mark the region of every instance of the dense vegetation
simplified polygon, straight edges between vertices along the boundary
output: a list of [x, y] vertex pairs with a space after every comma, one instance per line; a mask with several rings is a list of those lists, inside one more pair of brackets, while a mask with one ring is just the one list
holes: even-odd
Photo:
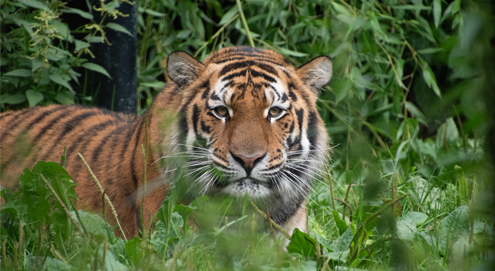
[[[182, 0], [138, 1], [138, 112], [142, 113], [165, 84], [161, 62], [173, 50], [184, 50], [201, 59], [219, 48], [235, 45], [251, 45], [274, 50], [284, 55], [296, 66], [320, 55], [332, 56], [335, 76], [320, 97], [318, 107], [333, 141], [332, 159], [324, 170], [315, 170], [316, 179], [309, 201], [309, 234], [295, 232], [285, 253], [283, 240], [274, 241], [269, 229], [264, 235], [252, 229], [265, 222], [257, 212], [249, 212], [234, 221], [226, 215], [232, 200], [219, 203], [207, 198], [199, 198], [188, 206], [179, 204], [180, 188], [174, 188], [156, 216], [156, 223], [139, 237], [129, 240], [114, 236], [114, 231], [100, 216], [75, 210], [77, 199], [70, 176], [56, 163], [41, 162], [21, 175], [18, 192], [2, 189], [0, 193], [5, 202], [1, 211], [1, 270], [334, 270], [360, 269], [369, 270], [407, 269], [418, 270], [494, 270], [487, 264], [493, 257], [493, 171], [488, 134], [492, 126], [494, 109], [489, 100], [495, 82], [493, 44], [495, 36], [493, 6], [489, 1], [352, 1], [314, 1], [294, 0], [264, 1]], [[89, 72], [107, 73], [92, 61], [91, 44], [105, 42], [105, 29], [127, 32], [117, 24], [94, 20], [93, 12], [100, 12], [102, 17], [126, 16], [116, 9], [126, 1], [86, 2], [86, 6], [74, 8], [73, 2], [28, 0], [11, 1], [1, 0], [1, 88], [0, 105], [2, 111], [52, 103], [74, 103], [93, 104], [96, 93], [86, 87]], [[190, 215], [198, 215], [216, 212], [216, 227], [200, 232], [191, 229], [185, 222]], [[79, 16], [80, 25], [72, 29], [65, 21], [70, 16]], [[240, 204], [251, 209], [247, 198]]]

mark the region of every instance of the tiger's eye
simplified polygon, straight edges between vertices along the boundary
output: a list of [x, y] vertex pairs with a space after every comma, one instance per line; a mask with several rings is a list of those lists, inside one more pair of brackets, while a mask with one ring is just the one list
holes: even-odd
[[224, 106], [221, 106], [217, 107], [214, 109], [217, 114], [223, 117], [224, 115], [225, 117], [228, 113], [228, 109]]
[[281, 108], [277, 107], [273, 107], [271, 108], [270, 108], [269, 112], [270, 116], [275, 116], [279, 114], [282, 110]]

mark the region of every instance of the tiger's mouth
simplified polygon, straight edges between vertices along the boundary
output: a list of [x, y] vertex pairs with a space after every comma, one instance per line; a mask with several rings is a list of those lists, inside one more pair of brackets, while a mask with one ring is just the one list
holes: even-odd
[[243, 186], [244, 185], [260, 185], [267, 186], [268, 188], [268, 183], [251, 177], [244, 177], [236, 179], [230, 180], [216, 181], [214, 185], [218, 188], [224, 188], [231, 185]]
[[246, 193], [249, 197], [256, 198], [261, 197], [265, 197], [269, 196], [272, 192], [271, 193], [270, 183], [263, 181], [250, 177], [245, 177], [237, 179], [221, 182], [215, 183], [216, 188], [221, 190], [224, 193], [229, 195], [242, 197], [246, 195]]

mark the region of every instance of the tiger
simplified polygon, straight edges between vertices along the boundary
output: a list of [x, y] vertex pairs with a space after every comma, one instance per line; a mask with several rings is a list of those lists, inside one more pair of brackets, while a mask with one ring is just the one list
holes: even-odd
[[[168, 157], [185, 157], [194, 181], [190, 184], [198, 195], [227, 195], [235, 197], [248, 197], [262, 201], [271, 219], [290, 234], [297, 228], [301, 231], [307, 231], [307, 215], [306, 202], [313, 178], [329, 157], [329, 137], [316, 105], [319, 93], [332, 77], [332, 60], [326, 56], [320, 56], [296, 68], [283, 56], [271, 50], [243, 46], [223, 48], [211, 54], [202, 63], [182, 50], [171, 53], [166, 60], [166, 86], [155, 98], [148, 110], [140, 116], [113, 112], [107, 110], [77, 105], [50, 105], [5, 112], [0, 115], [1, 187], [15, 187], [18, 177], [23, 169], [32, 167], [37, 161], [59, 161], [66, 147], [65, 168], [76, 184], [75, 191], [78, 197], [77, 208], [98, 210], [102, 208], [102, 196], [77, 153], [84, 157], [114, 206], [123, 229], [129, 236], [139, 235], [141, 209], [145, 218], [152, 217], [162, 204], [171, 186], [169, 171], [173, 171], [168, 163], [158, 163]], [[20, 140], [31, 149], [22, 157], [17, 147]], [[107, 211], [107, 219], [115, 226], [115, 218]], [[146, 191], [141, 191], [146, 180]], [[144, 203], [139, 199], [145, 193]]]

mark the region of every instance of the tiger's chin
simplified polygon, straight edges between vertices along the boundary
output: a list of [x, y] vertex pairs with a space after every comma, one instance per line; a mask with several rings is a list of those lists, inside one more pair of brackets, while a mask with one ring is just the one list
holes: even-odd
[[252, 178], [247, 177], [235, 180], [234, 180], [227, 184], [222, 190], [223, 193], [236, 197], [243, 197], [247, 194], [251, 198], [255, 199], [260, 198], [267, 198], [273, 194], [273, 192], [269, 185], [266, 181], [262, 181]]

